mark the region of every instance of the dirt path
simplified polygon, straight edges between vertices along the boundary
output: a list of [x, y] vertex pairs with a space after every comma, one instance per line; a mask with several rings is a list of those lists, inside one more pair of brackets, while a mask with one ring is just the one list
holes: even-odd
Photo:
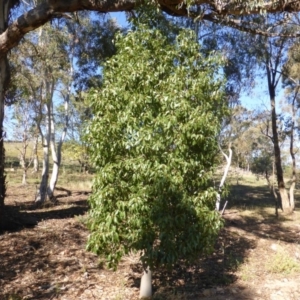
[[[87, 210], [87, 192], [73, 190], [70, 196], [62, 190], [59, 193], [59, 204], [38, 209], [33, 209], [31, 202], [34, 191], [31, 187], [24, 189], [15, 187], [9, 188], [7, 200], [8, 208], [6, 218], [13, 221], [6, 231], [0, 234], [0, 300], [36, 299], [85, 300], [95, 299], [108, 300], [138, 300], [138, 291], [141, 269], [136, 257], [132, 255], [125, 258], [116, 272], [107, 270], [99, 258], [85, 250], [88, 233], [82, 221]], [[299, 214], [295, 214], [292, 220], [277, 221], [262, 214], [258, 216], [231, 209], [225, 213], [225, 227], [221, 233], [214, 252], [209, 258], [202, 259], [190, 266], [176, 265], [172, 272], [162, 271], [154, 273], [153, 282], [156, 300], [229, 299], [300, 300], [300, 226], [298, 226]]]

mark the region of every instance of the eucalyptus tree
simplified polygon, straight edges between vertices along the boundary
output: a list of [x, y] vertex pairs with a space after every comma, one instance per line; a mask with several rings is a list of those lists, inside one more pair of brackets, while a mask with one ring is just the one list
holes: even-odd
[[[271, 119], [272, 133], [271, 137], [274, 147], [274, 154], [278, 191], [279, 191], [281, 208], [283, 212], [288, 214], [293, 212], [294, 208], [294, 188], [290, 189], [290, 193], [287, 192], [282, 165], [281, 151], [280, 146], [280, 139], [278, 129], [279, 122], [278, 121], [278, 115], [276, 109], [276, 91], [282, 76], [283, 68], [287, 58], [286, 54], [288, 49], [295, 40], [285, 37], [280, 37], [276, 38], [262, 38], [262, 43], [258, 43], [261, 49], [257, 49], [258, 52], [265, 69], [271, 109]], [[277, 30], [282, 34], [288, 35], [298, 29], [291, 25], [288, 24], [280, 26]]]
[[[72, 52], [68, 53], [63, 47], [70, 35], [60, 23], [56, 23], [39, 29], [38, 31], [31, 34], [30, 38], [23, 42], [23, 56], [21, 58], [23, 64], [27, 67], [26, 72], [31, 74], [26, 83], [30, 88], [31, 94], [29, 96], [35, 107], [35, 118], [36, 124], [42, 138], [43, 152], [43, 162], [42, 177], [36, 201], [38, 203], [45, 201], [48, 192], [49, 199], [53, 199], [53, 191], [57, 180], [61, 157], [61, 149], [62, 143], [65, 137], [68, 124], [68, 105], [71, 91], [72, 77], [72, 65], [68, 59], [72, 56]], [[57, 103], [61, 99], [63, 100], [65, 109], [65, 124], [61, 136], [58, 141], [58, 145], [56, 145], [57, 139], [55, 132], [55, 98]], [[52, 174], [50, 182], [48, 187], [49, 167], [49, 149], [51, 149], [53, 163]], [[61, 27], [58, 35], [56, 26]], [[27, 55], [24, 55], [25, 50]]]
[[30, 146], [34, 146], [36, 134], [35, 126], [34, 121], [32, 118], [33, 108], [31, 103], [28, 97], [22, 97], [18, 102], [14, 104], [13, 109], [12, 121], [11, 123], [13, 131], [13, 136], [14, 140], [19, 142], [16, 147], [19, 153], [20, 163], [22, 170], [22, 185], [27, 185], [27, 174], [30, 167], [34, 160], [34, 147], [30, 151]]
[[[227, 117], [223, 119], [222, 126], [218, 139], [219, 148], [222, 155], [225, 158], [226, 162], [222, 176], [219, 185], [219, 192], [217, 196], [216, 206], [216, 210], [219, 210], [220, 206], [221, 198], [221, 194], [234, 156], [239, 158], [239, 152], [243, 152], [245, 158], [250, 154], [248, 151], [250, 149], [244, 150], [244, 143], [242, 142], [244, 137], [250, 126], [250, 118], [249, 120], [250, 112], [240, 105], [233, 106], [229, 107], [229, 113]], [[239, 167], [239, 161], [236, 166]], [[226, 147], [227, 151], [225, 149]]]
[[253, 35], [242, 33], [236, 35], [236, 39], [241, 39], [245, 42], [240, 44], [247, 55], [252, 57], [252, 67], [260, 77], [265, 78], [265, 84], [268, 91], [270, 102], [270, 116], [271, 124], [267, 139], [270, 138], [273, 144], [278, 190], [280, 197], [280, 204], [283, 212], [288, 214], [293, 211], [293, 205], [289, 199], [293, 199], [293, 195], [289, 195], [286, 188], [282, 163], [280, 144], [280, 139], [278, 127], [279, 123], [276, 103], [276, 95], [278, 91], [278, 86], [282, 76], [282, 69], [287, 58], [287, 51], [296, 39], [291, 37], [297, 35], [297, 31], [300, 27], [295, 26], [294, 22], [295, 16], [286, 14], [284, 22], [279, 16], [262, 16], [256, 16], [256, 24], [260, 26], [261, 30], [269, 32], [271, 36]]
[[[294, 210], [295, 204], [294, 196], [294, 192], [296, 185], [297, 176], [296, 167], [296, 154], [299, 148], [295, 144], [296, 135], [295, 132], [299, 131], [298, 116], [299, 118], [300, 93], [300, 78], [299, 73], [300, 67], [300, 63], [299, 48], [300, 50], [299, 40], [290, 47], [288, 53], [288, 57], [282, 71], [282, 81], [285, 88], [285, 95], [288, 102], [288, 106], [289, 116], [286, 121], [286, 125], [287, 135], [289, 136], [290, 140], [289, 150], [292, 162], [292, 173], [290, 189], [290, 200], [291, 206]], [[298, 20], [297, 20], [299, 25], [299, 18]]]
[[[7, 55], [7, 50], [0, 54], [0, 220], [2, 220], [3, 206], [4, 208], [4, 200], [6, 192], [6, 178], [4, 168], [5, 157], [4, 142], [5, 132], [3, 131], [4, 111], [5, 102], [10, 100], [7, 96], [7, 91], [10, 79], [10, 72], [8, 60]], [[11, 14], [12, 9], [19, 4], [19, 0], [0, 0], [0, 33], [1, 37], [5, 36], [9, 25]], [[1, 224], [2, 221], [0, 221], [0, 226]]]
[[[124, 254], [131, 250], [140, 251], [140, 258], [145, 271], [142, 283], [148, 282], [150, 272], [160, 266], [167, 265], [172, 266], [180, 259], [191, 260], [201, 253], [209, 253], [212, 249], [215, 238], [221, 226], [220, 214], [214, 210], [217, 191], [213, 189], [210, 179], [218, 150], [217, 139], [222, 119], [227, 112], [227, 106], [224, 100], [224, 83], [219, 73], [222, 59], [216, 52], [205, 58], [201, 54], [199, 44], [195, 42], [195, 36], [189, 32], [183, 31], [173, 43], [159, 31], [143, 27], [123, 37], [119, 35], [116, 39], [117, 54], [104, 64], [104, 82], [101, 89], [91, 91], [89, 95], [92, 104], [94, 117], [89, 127], [87, 137], [90, 148], [91, 159], [96, 169], [92, 195], [89, 200], [91, 206], [88, 224], [91, 231], [87, 247], [96, 253], [104, 255], [111, 266], [116, 267]], [[141, 286], [141, 296], [147, 296]]]

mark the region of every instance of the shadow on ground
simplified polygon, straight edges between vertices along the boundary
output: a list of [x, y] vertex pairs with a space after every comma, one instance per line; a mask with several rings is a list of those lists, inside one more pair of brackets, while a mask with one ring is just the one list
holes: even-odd
[[[200, 259], [194, 263], [187, 265], [184, 261], [174, 266], [173, 270], [158, 270], [153, 273], [153, 282], [155, 295], [154, 299], [184, 299], [188, 300], [197, 299], [223, 299], [224, 295], [230, 294], [232, 299], [253, 299], [254, 294], [247, 290], [237, 282], [237, 277], [235, 273], [239, 267], [246, 260], [249, 251], [257, 246], [255, 240], [242, 237], [223, 228], [216, 244], [213, 254], [208, 257]], [[140, 276], [132, 276], [130, 279], [131, 285], [138, 288], [140, 283]], [[140, 264], [131, 266], [135, 274], [142, 274], [142, 268]]]
[[[229, 210], [225, 211], [224, 217], [227, 227], [234, 227], [238, 229], [241, 229], [254, 235], [258, 238], [263, 238], [272, 239], [275, 241], [281, 241], [289, 243], [300, 243], [299, 229], [294, 226], [286, 226], [287, 221], [291, 221], [296, 220], [299, 216], [299, 212], [295, 211], [292, 215], [288, 216], [280, 215], [278, 219], [275, 214], [275, 204], [267, 186], [258, 186], [237, 185], [231, 187], [231, 192], [228, 198], [228, 206]], [[296, 209], [299, 205], [299, 195], [296, 194], [295, 200], [296, 204]], [[242, 214], [244, 210], [247, 214]], [[250, 211], [251, 214], [247, 215]]]
[[56, 199], [61, 199], [53, 203], [47, 202], [44, 206], [36, 208], [33, 202], [18, 202], [16, 200], [14, 206], [10, 203], [5, 206], [1, 221], [0, 222], [0, 233], [4, 231], [14, 231], [21, 230], [27, 227], [33, 227], [43, 220], [72, 218], [73, 217], [83, 215], [87, 212], [88, 208], [88, 204], [86, 200], [87, 192], [77, 192], [72, 195], [72, 200], [68, 200], [67, 197], [71, 195], [58, 194]]
[[[96, 256], [85, 251], [85, 247], [88, 233], [85, 227], [78, 222], [74, 221], [74, 217], [85, 214], [88, 208], [85, 195], [79, 194], [74, 198], [74, 193], [72, 199], [65, 196], [60, 197], [57, 205], [33, 211], [28, 204], [7, 205], [5, 217], [14, 219], [15, 228], [11, 228], [10, 232], [0, 235], [0, 287], [0, 299], [6, 300], [11, 299], [41, 299], [45, 300], [54, 299], [109, 299], [136, 300], [138, 292], [134, 296], [130, 297], [122, 293], [117, 297], [104, 296], [103, 292], [109, 284], [112, 290], [117, 290], [117, 278], [121, 279], [123, 286], [132, 291], [138, 289], [142, 272], [141, 264], [126, 265], [127, 269], [120, 268], [116, 273], [102, 268]], [[183, 260], [171, 270], [160, 269], [153, 273], [154, 300], [192, 300], [196, 299], [215, 300], [232, 299], [230, 300], [258, 299], [255, 291], [243, 285], [237, 276], [237, 270], [246, 262], [250, 252], [256, 248], [259, 239], [272, 239], [289, 243], [299, 243], [298, 231], [283, 226], [282, 219], [277, 220], [271, 212], [265, 211], [265, 208], [273, 208], [274, 204], [266, 187], [255, 187], [238, 185], [232, 187], [232, 192], [228, 199], [230, 209], [224, 213], [225, 227], [221, 232], [215, 246], [214, 251], [209, 257], [201, 258], [192, 264], [187, 265]], [[257, 211], [257, 216], [239, 214], [243, 209]], [[90, 290], [93, 294], [90, 298], [85, 296]], [[19, 298], [10, 298], [12, 294], [19, 295]], [[32, 218], [32, 225], [28, 225], [30, 218]]]
[[263, 208], [267, 207], [274, 208], [275, 213], [275, 202], [267, 186], [253, 186], [238, 184], [240, 185], [234, 185], [230, 187], [230, 194], [228, 198], [228, 208], [238, 208], [243, 209], [259, 208]]

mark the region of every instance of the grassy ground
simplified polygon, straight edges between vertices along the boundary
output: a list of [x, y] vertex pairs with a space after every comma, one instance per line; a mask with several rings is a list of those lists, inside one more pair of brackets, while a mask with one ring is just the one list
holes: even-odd
[[[62, 188], [70, 190], [72, 194], [66, 193], [63, 189], [56, 191], [59, 202], [56, 206], [48, 204], [41, 208], [34, 209], [32, 202], [36, 187], [33, 177], [30, 185], [23, 187], [18, 183], [19, 173], [15, 171], [8, 174], [7, 216], [12, 221], [6, 230], [0, 234], [0, 300], [51, 299], [70, 300], [84, 299], [133, 300], [138, 299], [139, 282], [142, 271], [136, 255], [132, 254], [125, 258], [116, 272], [107, 269], [95, 255], [86, 251], [85, 246], [88, 234], [84, 222], [88, 206], [86, 201], [90, 190], [91, 175], [62, 173], [59, 184]], [[201, 258], [193, 264], [187, 266], [182, 262], [178, 263], [173, 270], [160, 270], [153, 275], [154, 300], [231, 299], [291, 300], [300, 298], [300, 230], [298, 209], [291, 217], [275, 217], [274, 204], [264, 180], [248, 174], [243, 176], [230, 176], [231, 192], [227, 199], [228, 205], [224, 215], [225, 226], [216, 242], [214, 254], [206, 258]], [[297, 206], [300, 198], [296, 196]]]

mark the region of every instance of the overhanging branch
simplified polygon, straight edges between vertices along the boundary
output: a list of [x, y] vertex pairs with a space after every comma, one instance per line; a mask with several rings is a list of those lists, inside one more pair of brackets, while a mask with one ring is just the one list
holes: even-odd
[[[201, 19], [227, 26], [249, 33], [270, 36], [276, 36], [276, 34], [253, 27], [251, 23], [246, 23], [241, 20], [236, 20], [232, 17], [239, 17], [259, 14], [263, 12], [269, 13], [300, 12], [300, 0], [280, 0], [267, 2], [262, 0], [254, 5], [250, 1], [220, 0], [199, 0], [192, 3], [190, 11], [187, 5], [183, 0], [157, 0], [157, 3], [163, 11], [174, 16], [183, 16], [195, 18], [200, 16], [192, 14], [192, 7], [198, 7], [203, 12], [200, 17]], [[22, 15], [9, 25], [6, 31], [0, 35], [0, 56], [6, 53], [12, 48], [17, 45], [25, 34], [41, 26], [50, 20], [54, 18], [62, 17], [64, 13], [69, 13], [84, 10], [96, 11], [105, 13], [109, 12], [126, 11], [130, 11], [142, 4], [141, 0], [49, 0], [45, 0], [39, 5]], [[291, 37], [295, 37], [300, 36], [300, 33], [284, 36]]]

